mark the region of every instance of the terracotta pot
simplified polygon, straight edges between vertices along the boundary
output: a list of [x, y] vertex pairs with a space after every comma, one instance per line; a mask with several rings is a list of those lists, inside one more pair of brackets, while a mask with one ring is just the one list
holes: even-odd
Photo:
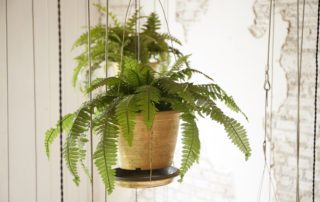
[[[150, 166], [154, 169], [165, 168], [171, 166], [173, 159], [176, 143], [179, 125], [179, 113], [174, 111], [167, 111], [163, 112], [157, 112], [153, 124], [152, 129], [148, 131], [144, 123], [142, 114], [139, 114], [136, 119], [133, 142], [131, 148], [121, 133], [118, 138], [120, 169], [134, 170], [138, 169], [145, 170], [150, 170]], [[150, 150], [152, 155], [150, 157]]]

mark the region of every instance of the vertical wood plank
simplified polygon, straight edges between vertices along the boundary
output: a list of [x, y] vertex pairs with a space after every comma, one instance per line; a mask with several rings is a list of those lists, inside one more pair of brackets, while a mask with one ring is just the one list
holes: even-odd
[[[47, 6], [46, 10], [48, 14], [47, 24], [48, 32], [48, 47], [47, 51], [48, 55], [48, 67], [49, 93], [48, 98], [49, 110], [49, 127], [53, 127], [56, 123], [59, 118], [58, 82], [58, 40], [57, 9], [57, 0], [53, 1], [47, 1]], [[60, 201], [60, 160], [59, 141], [59, 137], [51, 144], [50, 152], [50, 159], [49, 163], [50, 167], [49, 181], [50, 187], [50, 201], [53, 202]], [[66, 171], [64, 164], [64, 175]], [[65, 185], [64, 187], [64, 193], [66, 192]]]
[[8, 27], [8, 64], [9, 70], [8, 74], [9, 96], [9, 128], [10, 134], [9, 138], [10, 178], [10, 191], [9, 196], [11, 202], [26, 201], [36, 201], [35, 178], [35, 144], [34, 133], [35, 135], [34, 122], [33, 75], [32, 34], [32, 7], [31, 0], [22, 1], [14, 0], [10, 0], [8, 3]]
[[[62, 20], [63, 33], [62, 31], [63, 39], [63, 71], [64, 77], [63, 84], [64, 107], [64, 114], [75, 111], [81, 104], [83, 97], [81, 93], [78, 89], [74, 89], [72, 85], [72, 80], [73, 70], [76, 65], [74, 58], [77, 54], [73, 51], [71, 51], [72, 46], [74, 42], [80, 35], [85, 29], [83, 27], [87, 24], [84, 17], [86, 14], [86, 0], [72, 0], [68, 1], [62, 1]], [[87, 176], [84, 174], [80, 165], [78, 167], [80, 178], [80, 183], [78, 188], [73, 181], [73, 177], [67, 169], [66, 172], [66, 177], [65, 181], [66, 193], [66, 201], [74, 201], [85, 202], [90, 201], [90, 182]]]
[[50, 171], [50, 165], [46, 156], [44, 144], [45, 135], [45, 131], [50, 127], [50, 106], [49, 101], [50, 95], [50, 80], [48, 58], [48, 47], [49, 43], [48, 32], [48, 24], [47, 0], [34, 0], [34, 29], [35, 39], [34, 43], [35, 47], [35, 80], [36, 110], [37, 122], [36, 126], [37, 142], [37, 169], [38, 197], [38, 201], [50, 201], [50, 185], [49, 181]]
[[7, 109], [8, 105], [7, 100], [7, 63], [6, 40], [7, 39], [6, 32], [6, 1], [0, 1], [0, 59], [0, 95], [1, 93], [0, 100], [0, 160], [1, 164], [0, 169], [0, 202], [4, 202], [8, 201], [8, 147], [7, 143], [8, 139], [8, 130], [7, 123], [8, 125], [7, 114]]

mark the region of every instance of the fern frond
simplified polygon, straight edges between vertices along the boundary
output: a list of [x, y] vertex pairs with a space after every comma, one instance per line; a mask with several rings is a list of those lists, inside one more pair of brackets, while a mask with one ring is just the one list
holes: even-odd
[[[57, 137], [60, 132], [60, 121], [58, 121], [56, 125], [56, 128], [52, 128], [46, 131], [45, 136], [45, 143], [46, 153], [49, 160], [50, 157], [50, 146], [53, 142], [56, 137]], [[68, 133], [75, 115], [76, 114], [66, 114], [62, 119], [62, 131], [66, 131]]]
[[135, 119], [137, 115], [138, 107], [135, 100], [135, 95], [129, 95], [124, 98], [121, 101], [117, 106], [116, 109], [116, 114], [117, 120], [121, 130], [122, 134], [124, 137], [128, 142], [128, 143], [131, 147], [134, 134], [133, 134], [135, 123]]
[[238, 106], [235, 102], [232, 96], [228, 96], [227, 94], [219, 85], [215, 84], [203, 84], [201, 85], [196, 85], [196, 87], [203, 92], [204, 92], [213, 99], [215, 100], [218, 99], [224, 103], [228, 108], [237, 113], [239, 113], [239, 112], [244, 116], [247, 121], [248, 119], [246, 115]]
[[145, 86], [139, 87], [136, 92], [139, 93], [136, 95], [137, 105], [139, 106], [139, 110], [140, 110], [144, 117], [144, 122], [148, 130], [150, 130], [156, 113], [157, 112], [157, 108], [155, 107], [155, 103], [159, 103], [160, 96], [160, 92], [159, 89], [149, 85], [147, 85]]
[[189, 113], [184, 113], [181, 115], [181, 119], [185, 122], [182, 123], [182, 135], [183, 133], [182, 141], [183, 145], [182, 156], [180, 171], [180, 178], [179, 182], [182, 182], [184, 176], [189, 169], [193, 164], [195, 162], [199, 163], [200, 147], [200, 143], [198, 130], [194, 115]]
[[127, 32], [132, 33], [136, 32], [135, 31], [135, 27], [138, 20], [145, 18], [145, 16], [140, 16], [139, 14], [141, 10], [141, 8], [137, 9], [135, 11], [129, 19], [127, 19], [126, 28], [127, 26]]
[[175, 72], [180, 71], [183, 66], [189, 63], [188, 60], [191, 55], [191, 54], [187, 55], [186, 55], [178, 58], [172, 66], [170, 70], [169, 70], [167, 74], [169, 77]]
[[90, 120], [90, 108], [86, 107], [83, 107], [77, 112], [70, 130], [65, 142], [63, 150], [63, 154], [67, 165], [67, 167], [73, 176], [74, 177], [74, 181], [78, 186], [80, 179], [78, 173], [77, 165], [79, 160], [81, 156], [78, 142], [81, 135], [82, 134], [87, 131], [89, 126]]
[[63, 155], [65, 159], [67, 167], [73, 176], [74, 178], [74, 182], [78, 185], [80, 180], [78, 172], [78, 163], [81, 159], [82, 155], [81, 146], [79, 143], [83, 134], [88, 131], [90, 123], [91, 116], [93, 113], [93, 108], [97, 106], [104, 105], [111, 102], [115, 98], [106, 94], [101, 94], [103, 95], [96, 96], [92, 101], [84, 103], [81, 108], [77, 111], [63, 148]]
[[95, 118], [93, 122], [95, 127], [96, 134], [100, 136], [100, 140], [97, 146], [96, 152], [95, 152], [93, 157], [95, 160], [95, 164], [102, 178], [106, 188], [110, 194], [114, 188], [114, 179], [115, 173], [112, 167], [116, 164], [117, 158], [117, 144], [116, 146], [117, 138], [117, 134], [119, 133], [119, 129], [116, 122], [115, 115], [115, 110], [117, 105], [122, 98], [119, 97], [113, 100], [109, 107], [105, 109]]
[[119, 84], [123, 87], [128, 86], [128, 84], [121, 79], [117, 77], [110, 77], [106, 78], [98, 78], [93, 81], [91, 87], [86, 89], [87, 94], [88, 93], [93, 91], [100, 87], [106, 86], [110, 87], [119, 85]]
[[248, 159], [251, 155], [251, 149], [249, 143], [248, 137], [247, 136], [246, 131], [243, 126], [234, 119], [232, 118], [226, 117], [225, 124], [224, 123], [225, 129], [226, 133], [227, 131], [228, 136], [231, 140], [245, 155], [245, 159], [248, 160]]
[[174, 37], [168, 33], [165, 33], [161, 34], [161, 37], [165, 39], [166, 40], [168, 40], [174, 42], [179, 45], [182, 46], [182, 44], [180, 40], [175, 37]]
[[118, 127], [113, 117], [113, 107], [107, 109], [100, 114], [98, 119], [99, 121], [97, 128], [97, 134], [101, 137], [93, 157], [95, 160], [95, 164], [102, 178], [106, 188], [109, 194], [113, 191], [114, 187], [115, 172], [112, 168], [112, 166], [116, 165], [117, 158], [117, 147], [116, 143], [117, 141]]
[[211, 106], [211, 116], [210, 114], [211, 119], [216, 121], [221, 124], [223, 124], [226, 132], [227, 132], [228, 136], [231, 140], [239, 149], [245, 155], [245, 159], [248, 160], [248, 159], [251, 155], [251, 150], [248, 138], [246, 132], [246, 131], [243, 126], [234, 119], [227, 116], [215, 105]]
[[148, 17], [146, 22], [143, 26], [142, 30], [146, 32], [146, 31], [149, 32], [155, 32], [161, 28], [161, 24], [160, 20], [158, 16], [155, 12], [152, 12]]
[[92, 178], [88, 168], [87, 167], [84, 162], [86, 158], [86, 149], [84, 147], [85, 145], [88, 141], [87, 137], [86, 139], [86, 134], [81, 134], [81, 136], [80, 136], [78, 141], [79, 147], [80, 157], [79, 161], [82, 168], [84, 172], [88, 177], [90, 180], [90, 182], [92, 182]]
[[163, 77], [156, 80], [155, 79], [155, 83], [158, 83], [159, 87], [165, 92], [166, 92], [171, 95], [176, 95], [182, 98], [184, 101], [189, 103], [190, 105], [195, 107], [195, 99], [193, 95], [189, 92], [188, 88], [188, 84], [182, 84], [175, 82], [168, 78], [164, 77]]

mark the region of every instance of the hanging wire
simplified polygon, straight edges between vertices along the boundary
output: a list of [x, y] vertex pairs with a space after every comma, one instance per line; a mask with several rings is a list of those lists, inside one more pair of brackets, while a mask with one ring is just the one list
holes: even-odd
[[[139, 1], [135, 0], [135, 11], [136, 17], [135, 15], [137, 22], [136, 20], [135, 29], [135, 50], [136, 58], [139, 64], [140, 62], [140, 0]], [[138, 188], [136, 188], [135, 191], [135, 201], [138, 202]]]
[[299, 202], [300, 200], [300, 161], [300, 111], [300, 106], [301, 76], [302, 63], [303, 49], [304, 22], [305, 12], [305, 0], [303, 0], [302, 22], [301, 35], [301, 45], [300, 42], [300, 35], [299, 37], [300, 32], [299, 28], [300, 24], [300, 19], [299, 21], [300, 13], [299, 15], [300, 5], [300, 0], [297, 0], [297, 70], [298, 90], [297, 101], [298, 105], [297, 112], [297, 160], [296, 164], [297, 169], [296, 178], [296, 201]]
[[[126, 10], [124, 22], [124, 26], [122, 40], [121, 48], [120, 53], [120, 77], [122, 76], [123, 68], [123, 52], [125, 39], [126, 27], [127, 18], [131, 4], [131, 1], [133, 0], [129, 0], [129, 2], [128, 6]], [[119, 81], [118, 88], [118, 95], [120, 92], [120, 83]]]
[[[108, 44], [109, 40], [109, 32], [108, 34], [109, 30], [109, 0], [106, 0], [106, 20], [105, 33], [106, 31], [105, 38], [105, 58], [106, 68], [105, 77], [108, 78], [108, 56], [109, 48]], [[106, 86], [106, 92], [107, 90], [107, 84]]]
[[5, 17], [6, 15], [5, 25], [6, 33], [5, 31], [6, 41], [6, 64], [6, 86], [7, 94], [6, 101], [7, 107], [6, 111], [7, 115], [7, 155], [7, 178], [7, 188], [8, 194], [7, 192], [8, 202], [10, 202], [10, 157], [10, 150], [9, 129], [9, 76], [8, 57], [8, 0], [6, 0], [5, 3]]
[[272, 166], [271, 168], [272, 160], [272, 156], [273, 136], [272, 138], [273, 132], [272, 128], [273, 120], [273, 98], [274, 80], [274, 53], [275, 35], [275, 13], [276, 5], [275, 1], [273, 1], [272, 20], [272, 38], [271, 57], [271, 82], [270, 109], [269, 131], [269, 143], [270, 141], [269, 150], [270, 167], [269, 182], [269, 202], [271, 202], [271, 196], [272, 184], [271, 186], [272, 180]]
[[300, 48], [299, 29], [299, 23], [300, 25], [299, 16], [300, 2], [301, 1], [297, 0], [297, 77], [298, 86], [297, 101], [297, 132], [296, 136], [297, 148], [296, 169], [296, 202], [299, 202], [300, 200], [299, 185], [300, 180], [299, 171], [300, 148], [300, 84], [301, 79], [300, 59]]
[[[269, 74], [270, 64], [270, 60], [271, 30], [272, 28], [272, 37], [273, 35], [272, 44], [272, 49], [274, 49], [274, 25], [271, 27], [272, 22], [274, 22], [275, 14], [275, 4], [274, 0], [270, 0], [269, 9], [269, 22], [268, 37], [267, 58], [267, 63], [265, 69], [265, 80], [264, 84], [265, 96], [265, 112], [264, 133], [263, 149], [264, 157], [264, 165], [261, 178], [260, 184], [258, 189], [258, 193], [257, 200], [259, 202], [261, 199], [262, 190], [264, 181], [265, 172], [267, 171], [269, 175], [270, 184], [268, 185], [273, 189], [274, 195], [275, 200], [278, 201], [278, 199], [275, 190], [275, 186], [272, 179], [272, 175], [269, 163], [268, 162], [266, 153], [267, 153], [266, 149], [267, 143], [267, 134], [268, 124], [267, 126], [268, 108], [269, 92], [271, 89], [270, 78]], [[272, 50], [272, 60], [273, 61], [273, 50]], [[274, 63], [272, 62], [272, 67]], [[270, 194], [270, 189], [269, 191], [269, 196]], [[272, 127], [271, 125], [270, 128]]]
[[[159, 0], [159, 3], [161, 7], [161, 9], [163, 13], [166, 24], [167, 30], [169, 35], [172, 36], [170, 32], [169, 25], [166, 13], [161, 0]], [[173, 41], [171, 38], [170, 41], [172, 49], [174, 49], [173, 42]], [[177, 61], [177, 57], [175, 53], [174, 54], [175, 62]]]
[[319, 44], [319, 33], [320, 15], [320, 0], [318, 2], [317, 27], [316, 44], [316, 66], [315, 85], [315, 93], [314, 112], [314, 130], [313, 149], [313, 168], [312, 187], [312, 201], [315, 202], [315, 176], [316, 158], [316, 144], [317, 126], [317, 97], [318, 79], [318, 62]]
[[[108, 59], [109, 45], [108, 47], [109, 43], [109, 36], [108, 38], [109, 34], [109, 0], [106, 0], [106, 18], [105, 33], [106, 31], [105, 38], [105, 58], [106, 68], [105, 77], [108, 78]], [[108, 190], [104, 189], [105, 201], [106, 202], [108, 201], [107, 191]], [[108, 87], [107, 89], [107, 84], [105, 88], [105, 89], [107, 93]]]
[[[92, 79], [92, 75], [91, 56], [91, 27], [90, 5], [90, 0], [87, 0], [87, 14], [88, 32], [88, 59], [89, 77], [89, 88], [91, 88]], [[92, 113], [91, 108], [90, 119], [89, 131], [90, 139], [90, 162], [91, 180], [92, 178], [91, 185], [91, 201], [93, 202], [94, 200], [94, 182], [93, 163], [93, 140], [92, 121]], [[92, 92], [89, 93], [89, 97], [90, 103], [92, 100]]]
[[35, 171], [34, 169], [35, 175], [35, 201], [37, 202], [38, 200], [38, 160], [37, 153], [38, 155], [37, 140], [37, 113], [36, 86], [36, 76], [35, 57], [35, 28], [34, 23], [35, 25], [34, 8], [34, 0], [32, 0], [32, 41], [33, 49], [32, 47], [33, 63], [33, 78], [34, 82], [33, 85], [34, 97], [33, 95], [34, 101], [33, 103], [34, 107], [34, 130], [35, 128], [34, 134], [35, 154]]
[[59, 51], [58, 55], [59, 59], [59, 118], [60, 138], [60, 192], [61, 202], [65, 201], [64, 200], [63, 176], [63, 142], [62, 131], [63, 133], [62, 124], [62, 45], [61, 26], [61, 5], [60, 0], [57, 0], [58, 12], [58, 37]]

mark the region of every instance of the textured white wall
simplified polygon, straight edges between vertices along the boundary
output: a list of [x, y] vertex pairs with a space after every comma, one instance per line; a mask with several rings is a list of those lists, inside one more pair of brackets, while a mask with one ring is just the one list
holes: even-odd
[[[263, 166], [262, 144], [263, 138], [264, 94], [263, 88], [267, 41], [265, 34], [260, 40], [253, 37], [248, 29], [257, 18], [256, 32], [261, 37], [265, 30], [265, 1], [257, 1], [256, 6], [258, 14], [256, 19], [252, 8], [254, 0], [247, 1], [227, 0], [208, 0], [194, 1], [177, 0], [173, 1], [164, 1], [165, 8], [169, 13], [170, 32], [185, 42], [184, 53], [192, 53], [192, 65], [212, 76], [228, 93], [232, 95], [249, 118], [249, 123], [237, 116], [246, 127], [253, 151], [253, 155], [248, 162], [244, 161], [243, 155], [230, 143], [222, 127], [205, 119], [199, 119], [202, 145], [200, 165], [195, 165], [186, 176], [183, 184], [175, 182], [169, 186], [158, 188], [137, 190], [138, 201], [200, 201], [235, 201], [240, 202], [256, 200]], [[0, 202], [7, 202], [9, 197], [12, 202], [59, 201], [59, 165], [58, 140], [52, 146], [52, 154], [50, 162], [45, 156], [43, 140], [45, 130], [54, 124], [58, 117], [57, 15], [56, 2], [47, 0], [34, 0], [34, 29], [32, 29], [32, 0], [8, 0], [7, 13], [5, 0], [0, 0], [0, 159]], [[63, 44], [63, 113], [72, 112], [85, 98], [71, 87], [71, 80], [74, 64], [73, 58], [78, 53], [70, 51], [72, 43], [83, 31], [81, 27], [86, 24], [86, 0], [62, 0]], [[275, 56], [275, 71], [274, 112], [277, 112], [287, 98], [287, 83], [286, 76], [295, 78], [291, 66], [279, 58], [290, 49], [281, 48], [288, 34], [287, 21], [294, 19], [283, 17], [293, 12], [289, 4], [283, 4], [282, 14], [277, 14]], [[65, 201], [89, 201], [91, 197], [89, 180], [82, 174], [80, 187], [75, 186], [67, 170], [65, 170]], [[117, 188], [107, 201], [135, 202], [135, 189]], [[94, 196], [96, 202], [104, 201], [104, 191], [99, 176], [95, 173]], [[294, 130], [294, 120], [287, 122], [280, 117], [276, 118], [288, 132], [277, 133], [280, 141], [283, 134], [291, 138], [290, 131]], [[113, 12], [123, 15], [128, 2], [124, 0], [110, 1]], [[152, 1], [140, 0], [146, 14], [155, 9], [162, 15], [159, 4]], [[267, 177], [261, 201], [268, 201], [269, 195]], [[281, 185], [283, 189], [277, 193], [285, 198], [287, 193], [292, 192], [289, 186]], [[92, 23], [104, 21], [101, 16], [93, 10]], [[277, 172], [276, 178], [277, 182], [283, 182], [282, 177], [285, 173]], [[280, 150], [274, 150], [275, 164]], [[292, 176], [295, 171], [292, 165], [289, 170]], [[279, 143], [278, 147], [287, 150], [286, 146]], [[276, 165], [276, 172], [285, 169]], [[194, 82], [201, 82], [200, 77], [195, 77]], [[179, 159], [176, 157], [175, 166], [179, 166]], [[302, 189], [309, 189], [308, 181]], [[309, 43], [312, 44], [313, 35], [312, 31]], [[306, 94], [306, 100], [313, 99]], [[295, 178], [289, 178], [291, 185]], [[9, 43], [6, 51], [6, 39]], [[6, 13], [8, 23], [6, 28]], [[290, 74], [283, 70], [290, 70]], [[181, 151], [178, 147], [177, 154]], [[279, 61], [283, 61], [281, 67]]]

